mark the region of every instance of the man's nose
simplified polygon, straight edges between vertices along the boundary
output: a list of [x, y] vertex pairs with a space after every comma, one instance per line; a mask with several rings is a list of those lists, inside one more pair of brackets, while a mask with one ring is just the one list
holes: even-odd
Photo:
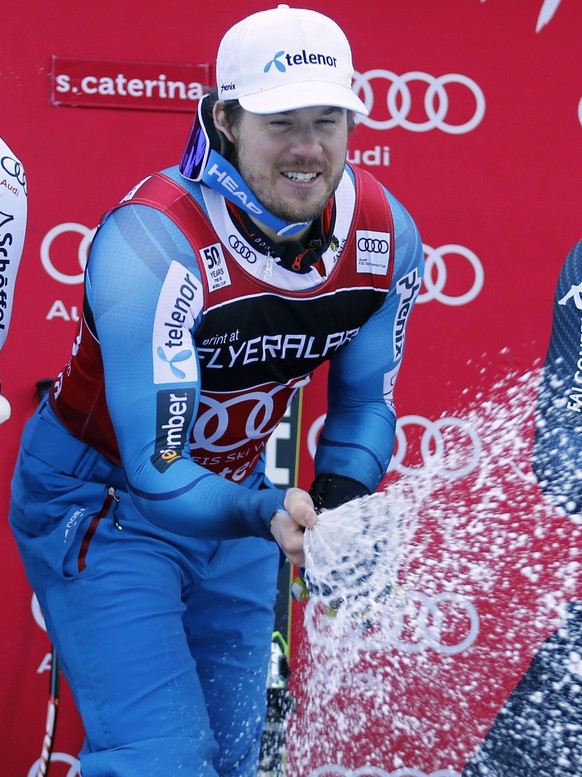
[[311, 126], [298, 127], [292, 138], [291, 151], [297, 155], [305, 155], [312, 156], [321, 153], [322, 145], [317, 130]]

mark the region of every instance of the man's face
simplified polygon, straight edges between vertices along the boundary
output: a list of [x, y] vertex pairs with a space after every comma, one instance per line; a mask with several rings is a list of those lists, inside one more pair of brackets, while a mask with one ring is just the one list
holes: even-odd
[[268, 210], [288, 222], [311, 221], [319, 216], [338, 185], [343, 173], [348, 144], [348, 123], [346, 110], [332, 107], [310, 107], [274, 114], [260, 115], [243, 111], [239, 122], [233, 131], [236, 152], [235, 165], [255, 195]]

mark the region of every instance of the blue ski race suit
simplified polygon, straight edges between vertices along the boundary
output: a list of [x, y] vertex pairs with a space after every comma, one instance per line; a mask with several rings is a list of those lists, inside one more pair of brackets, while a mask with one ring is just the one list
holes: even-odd
[[421, 285], [424, 257], [417, 228], [405, 208], [368, 173], [348, 166], [328, 208], [334, 214], [316, 266], [295, 272], [274, 260], [266, 241], [252, 240], [239, 223], [236, 209], [215, 190], [184, 180], [175, 167], [144, 179], [103, 220], [94, 238], [86, 271], [83, 315], [70, 359], [24, 431], [12, 488], [11, 522], [28, 578], [37, 596], [87, 733], [80, 757], [83, 777], [178, 777], [255, 776], [263, 720], [280, 551], [270, 531], [270, 518], [282, 508], [285, 492], [272, 486], [265, 473], [264, 444], [291, 402], [316, 367], [328, 362], [328, 410], [315, 457], [315, 477], [351, 484], [355, 494], [375, 492], [387, 469], [395, 440], [393, 389], [401, 360], [408, 317]]

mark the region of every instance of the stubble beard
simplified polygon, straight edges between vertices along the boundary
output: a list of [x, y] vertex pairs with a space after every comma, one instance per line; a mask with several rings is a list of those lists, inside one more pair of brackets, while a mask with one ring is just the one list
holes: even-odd
[[309, 222], [319, 218], [333, 194], [337, 188], [343, 174], [343, 168], [333, 175], [331, 168], [327, 163], [317, 167], [296, 160], [292, 166], [283, 168], [287, 171], [317, 171], [327, 183], [326, 192], [314, 202], [310, 190], [297, 188], [296, 197], [292, 202], [277, 195], [276, 190], [276, 181], [281, 172], [275, 172], [272, 178], [256, 173], [250, 164], [246, 163], [244, 152], [239, 150], [232, 161], [253, 193], [264, 207], [279, 218], [289, 223]]

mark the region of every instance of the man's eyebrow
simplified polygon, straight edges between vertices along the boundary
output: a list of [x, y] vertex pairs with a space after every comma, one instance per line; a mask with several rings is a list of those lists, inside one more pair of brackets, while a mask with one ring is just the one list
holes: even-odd
[[[327, 114], [338, 113], [345, 109], [335, 106], [322, 106], [323, 112]], [[290, 109], [292, 110], [274, 112], [276, 113], [270, 115], [274, 115], [287, 116], [294, 114], [297, 109]], [[310, 106], [313, 107], [319, 107], [317, 106]]]

